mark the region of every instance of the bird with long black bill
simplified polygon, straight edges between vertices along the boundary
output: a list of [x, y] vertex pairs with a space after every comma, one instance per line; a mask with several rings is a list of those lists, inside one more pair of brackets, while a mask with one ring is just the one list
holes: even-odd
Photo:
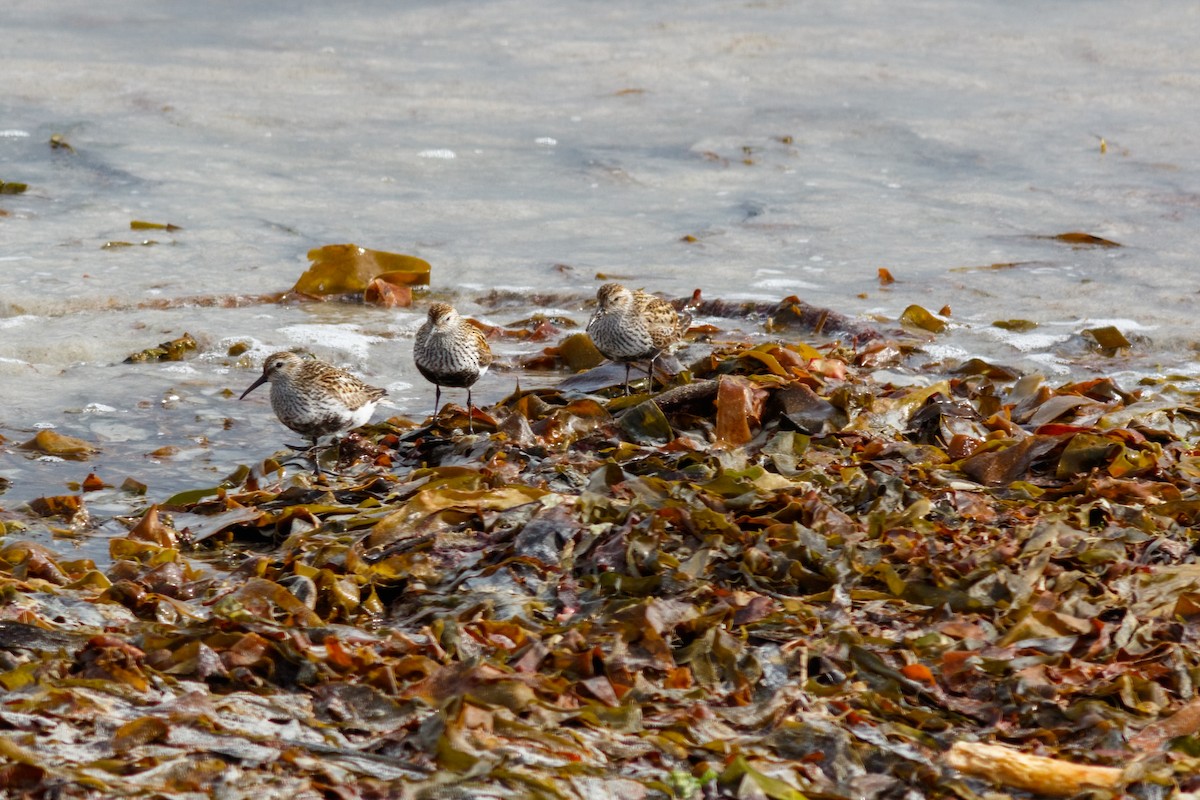
[[[386, 390], [369, 385], [350, 373], [323, 361], [305, 358], [290, 352], [276, 352], [265, 359], [261, 376], [244, 391], [239, 399], [243, 399], [263, 383], [270, 383], [270, 399], [272, 408], [280, 422], [293, 431], [309, 439], [311, 451], [320, 438], [360, 427], [369, 421], [380, 399], [386, 395]], [[319, 464], [313, 458], [316, 471], [320, 475]]]

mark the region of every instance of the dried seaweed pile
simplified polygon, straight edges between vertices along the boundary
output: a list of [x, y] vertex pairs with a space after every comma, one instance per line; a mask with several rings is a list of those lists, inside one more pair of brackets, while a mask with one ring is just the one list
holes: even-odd
[[858, 348], [721, 344], [667, 390], [622, 399], [606, 389], [621, 372], [602, 367], [554, 390], [519, 392], [477, 416], [475, 437], [453, 433], [466, 419], [450, 411], [426, 428], [392, 420], [342, 444], [342, 475], [317, 484], [302, 470], [241, 472], [235, 485], [172, 498], [110, 544], [114, 564], [104, 571], [6, 537], [0, 557], [4, 597], [0, 675], [0, 791], [33, 798], [127, 794], [236, 797], [843, 798], [978, 797], [990, 784], [946, 767], [942, 754], [956, 741], [987, 741], [1073, 761], [1138, 767], [1127, 790], [1138, 797], [1194, 786], [1200, 741], [1175, 713], [1195, 695], [1200, 578], [1193, 533], [1200, 511], [1200, 457], [1193, 451], [1200, 415], [1186, 394], [1130, 393], [1107, 379], [1054, 387], [977, 361], [928, 386], [895, 386], [872, 375], [904, 361], [905, 347], [878, 338]]

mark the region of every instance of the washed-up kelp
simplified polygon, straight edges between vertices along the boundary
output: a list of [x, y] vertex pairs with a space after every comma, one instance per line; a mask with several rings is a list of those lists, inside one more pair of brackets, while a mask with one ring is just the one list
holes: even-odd
[[301, 295], [324, 296], [361, 293], [371, 288], [373, 282], [380, 280], [398, 286], [428, 285], [431, 266], [423, 260], [412, 256], [368, 249], [351, 244], [326, 245], [309, 251], [310, 267], [299, 278], [292, 291]]
[[[71, 797], [239, 792], [237, 796], [635, 798], [978, 798], [1015, 773], [976, 764], [1035, 755], [1039, 771], [1073, 762], [1137, 797], [1197, 788], [1200, 567], [1195, 557], [1200, 410], [1187, 392], [1125, 388], [1106, 378], [1058, 385], [979, 361], [909, 386], [874, 377], [900, 370], [913, 345], [866, 333], [813, 348], [795, 302], [766, 311], [779, 338], [767, 344], [715, 344], [660, 393], [619, 396], [620, 371], [606, 364], [549, 388], [520, 391], [475, 415], [476, 436], [464, 435], [466, 412], [450, 407], [433, 427], [394, 419], [367, 429], [328, 456], [341, 473], [321, 480], [268, 459], [218, 485], [164, 500], [110, 541], [111, 567], [64, 557], [10, 534], [0, 542], [0, 685], [0, 789], [14, 795]], [[1015, 783], [1005, 791], [1049, 793], [1087, 788], [1084, 783]]]

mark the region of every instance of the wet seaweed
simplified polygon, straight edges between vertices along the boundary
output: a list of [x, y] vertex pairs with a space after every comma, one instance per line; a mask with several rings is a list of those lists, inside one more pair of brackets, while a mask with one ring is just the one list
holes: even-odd
[[[916, 385], [894, 385], [886, 372], [913, 352], [911, 343], [846, 325], [841, 339], [802, 343], [841, 320], [790, 300], [766, 308], [703, 306], [705, 314], [754, 314], [780, 338], [767, 343], [715, 342], [656, 393], [620, 396], [620, 371], [601, 364], [548, 388], [519, 391], [474, 415], [475, 435], [464, 435], [468, 411], [454, 406], [421, 425], [397, 417], [362, 429], [328, 454], [333, 473], [319, 480], [272, 457], [237, 470], [226, 481], [160, 501], [110, 540], [110, 566], [67, 558], [8, 534], [0, 547], [0, 583], [8, 599], [1, 621], [0, 789], [30, 796], [215, 793], [236, 777], [239, 789], [350, 797], [547, 797], [971, 798], [991, 789], [1065, 795], [1102, 785], [1140, 798], [1196, 789], [1196, 625], [1200, 596], [1195, 530], [1200, 514], [1197, 411], [1193, 396], [1099, 379], [1055, 385], [980, 360]], [[546, 368], [566, 370], [569, 333], [560, 336]], [[538, 331], [546, 320], [528, 320], [513, 329]]]

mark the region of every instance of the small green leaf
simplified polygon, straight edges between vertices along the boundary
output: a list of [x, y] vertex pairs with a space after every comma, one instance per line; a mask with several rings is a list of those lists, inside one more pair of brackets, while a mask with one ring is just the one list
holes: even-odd
[[571, 371], [578, 372], [596, 367], [605, 359], [596, 348], [590, 337], [585, 333], [574, 333], [565, 338], [558, 346], [560, 356]]
[[138, 220], [134, 220], [129, 223], [132, 230], [163, 230], [171, 232], [175, 231], [182, 230], [180, 227], [170, 223], [157, 223]]
[[625, 412], [620, 418], [619, 425], [630, 439], [641, 444], [658, 444], [668, 442], [675, 438], [674, 432], [664, 413], [653, 400], [646, 400]]
[[207, 497], [214, 496], [220, 491], [220, 487], [212, 487], [189, 490], [178, 493], [165, 500], [161, 505], [171, 507], [180, 507], [192, 505]]
[[1083, 330], [1083, 333], [1096, 341], [1100, 346], [1106, 350], [1114, 350], [1132, 347], [1132, 343], [1114, 326], [1103, 327]]
[[930, 332], [939, 333], [945, 330], [947, 324], [923, 307], [914, 304], [907, 307], [900, 317], [900, 321]]
[[1017, 332], [1026, 332], [1038, 328], [1038, 323], [1029, 320], [1019, 319], [1011, 319], [1009, 320], [998, 320], [991, 323], [994, 327]]
[[[750, 765], [743, 756], [739, 755], [735, 758], [721, 775], [719, 780], [721, 784], [728, 785], [738, 781], [739, 787], [749, 784], [771, 800], [808, 800], [804, 794], [784, 781], [767, 775], [759, 771]], [[738, 796], [745, 796], [739, 791]]]
[[1034, 237], [1055, 240], [1077, 246], [1122, 247], [1119, 243], [1089, 234], [1081, 232], [1069, 232], [1051, 236]]

